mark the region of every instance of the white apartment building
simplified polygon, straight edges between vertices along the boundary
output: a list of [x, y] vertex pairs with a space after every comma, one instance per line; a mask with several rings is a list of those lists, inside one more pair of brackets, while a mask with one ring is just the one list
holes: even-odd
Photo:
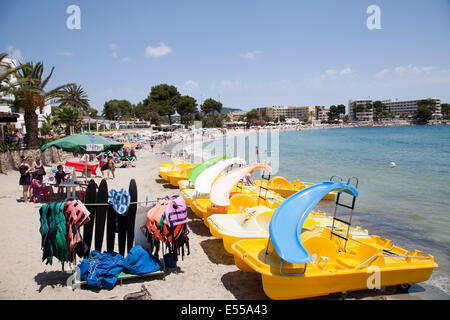
[[[19, 116], [14, 124], [18, 130], [20, 130], [24, 134], [26, 133], [24, 117], [24, 110], [17, 110], [9, 105], [0, 105], [0, 111], [5, 112], [19, 114]], [[45, 116], [51, 113], [51, 104], [49, 103], [45, 105], [42, 114], [39, 110], [35, 111], [38, 113], [38, 126], [40, 127], [43, 122], [45, 121], [44, 116]], [[15, 59], [5, 58], [1, 61], [12, 66], [16, 66], [17, 62]], [[12, 95], [1, 97], [3, 98], [11, 100], [14, 98]], [[10, 81], [14, 81], [14, 76], [10, 76]], [[4, 66], [0, 66], [0, 68], [4, 68]]]
[[[414, 114], [417, 109], [419, 101], [424, 99], [406, 100], [389, 99], [380, 101], [385, 105], [387, 109], [395, 115], [393, 116], [404, 118], [404, 117], [411, 118]], [[374, 109], [367, 109], [363, 112], [354, 112], [356, 106], [361, 105], [367, 106], [366, 104], [375, 102], [370, 99], [358, 99], [356, 100], [349, 100], [348, 107], [348, 112], [349, 116], [352, 121], [373, 121]], [[435, 103], [436, 109], [433, 115], [433, 119], [438, 119], [442, 118], [441, 109], [441, 102], [439, 98], [431, 98]]]
[[316, 118], [319, 123], [326, 122], [328, 121], [328, 113], [330, 110], [322, 106], [318, 106], [316, 109], [317, 115], [316, 113]]
[[[392, 100], [386, 100], [380, 101], [396, 116], [402, 116], [406, 115], [408, 118], [412, 117], [418, 106], [417, 103], [422, 99], [412, 100], [396, 100], [390, 99]], [[435, 103], [436, 109], [433, 115], [433, 119], [439, 119], [442, 117], [441, 110], [441, 102], [439, 98], [431, 98]]]
[[359, 99], [355, 100], [349, 100], [348, 107], [348, 111], [349, 117], [351, 121], [373, 121], [373, 110], [368, 112], [355, 112], [355, 110], [356, 106], [360, 105], [364, 105], [364, 106], [369, 103], [373, 103], [371, 99]]

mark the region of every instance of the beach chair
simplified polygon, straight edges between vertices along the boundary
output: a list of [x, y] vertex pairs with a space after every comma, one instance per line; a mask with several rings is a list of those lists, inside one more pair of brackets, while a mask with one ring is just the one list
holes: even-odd
[[33, 203], [36, 203], [37, 200], [39, 200], [40, 196], [43, 195], [46, 202], [50, 201], [49, 200], [48, 192], [48, 188], [41, 185], [39, 181], [40, 180], [34, 179], [31, 180], [32, 194], [32, 199]]

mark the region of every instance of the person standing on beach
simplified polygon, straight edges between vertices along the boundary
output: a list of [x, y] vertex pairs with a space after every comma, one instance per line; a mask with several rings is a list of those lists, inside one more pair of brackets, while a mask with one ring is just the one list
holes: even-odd
[[150, 143], [152, 151], [153, 152], [155, 144], [155, 141], [153, 140], [152, 139]]
[[32, 166], [34, 170], [34, 174], [37, 180], [42, 181], [45, 174], [44, 166], [40, 157], [41, 156], [37, 156], [35, 159], [35, 160], [32, 165]]
[[30, 188], [31, 182], [31, 171], [33, 170], [31, 165], [30, 164], [31, 160], [31, 156], [26, 158], [23, 156], [21, 158], [21, 164], [19, 167], [19, 171], [20, 175], [19, 184], [23, 186], [23, 198], [25, 203], [29, 202], [28, 201], [28, 193]]
[[109, 173], [111, 172], [113, 177], [112, 179], [116, 178], [115, 177], [115, 163], [113, 158], [111, 157], [108, 162], [108, 170], [109, 168], [108, 177], [109, 179]]

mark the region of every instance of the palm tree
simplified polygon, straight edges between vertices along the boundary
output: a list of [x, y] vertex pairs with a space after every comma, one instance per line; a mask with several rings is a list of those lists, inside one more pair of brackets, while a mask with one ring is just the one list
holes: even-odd
[[36, 149], [39, 147], [38, 136], [38, 117], [36, 110], [38, 109], [42, 112], [45, 106], [49, 101], [62, 97], [63, 93], [63, 89], [75, 85], [73, 84], [66, 84], [49, 91], [45, 91], [45, 87], [53, 74], [54, 67], [52, 67], [50, 74], [43, 79], [44, 67], [42, 62], [35, 63], [31, 62], [24, 64], [20, 64], [21, 68], [14, 73], [17, 81], [9, 85], [7, 91], [14, 96], [15, 100], [11, 103], [16, 109], [24, 110], [24, 117], [27, 136], [27, 145], [29, 149]]
[[56, 122], [61, 124], [65, 124], [65, 130], [66, 136], [70, 135], [71, 133], [71, 128], [74, 127], [81, 125], [81, 117], [79, 111], [71, 107], [67, 106], [60, 108], [55, 111], [55, 120]]
[[8, 95], [8, 90], [10, 83], [10, 75], [11, 75], [23, 67], [21, 66], [14, 66], [9, 63], [5, 61], [2, 61], [9, 55], [6, 53], [0, 53], [0, 103], [3, 104], [9, 104], [13, 101], [11, 100], [3, 98], [5, 97], [3, 96]]
[[88, 96], [84, 90], [80, 85], [73, 85], [63, 89], [63, 95], [56, 101], [60, 105], [57, 107], [62, 107], [69, 106], [74, 108], [82, 114], [89, 114], [90, 108]]

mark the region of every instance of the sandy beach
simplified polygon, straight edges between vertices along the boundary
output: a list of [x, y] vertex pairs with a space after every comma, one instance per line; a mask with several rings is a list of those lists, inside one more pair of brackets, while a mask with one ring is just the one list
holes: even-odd
[[[80, 289], [72, 290], [66, 283], [70, 274], [62, 271], [61, 264], [55, 258], [52, 266], [41, 262], [39, 210], [41, 204], [25, 203], [21, 202], [21, 189], [18, 184], [19, 176], [18, 171], [10, 171], [6, 174], [0, 175], [0, 268], [0, 299], [56, 299], [69, 300], [122, 299], [126, 294], [139, 291], [143, 283], [155, 300], [175, 299], [184, 300], [188, 299], [199, 300], [219, 299], [223, 300], [268, 299], [263, 291], [260, 275], [256, 273], [244, 273], [235, 266], [233, 257], [224, 250], [222, 240], [213, 237], [203, 223], [190, 211], [189, 220], [190, 255], [179, 260], [176, 269], [167, 269], [165, 278], [161, 276], [126, 281], [121, 285], [117, 284], [112, 290], [100, 290], [84, 286]], [[178, 189], [162, 183], [158, 175], [158, 169], [161, 164], [171, 162], [171, 158], [156, 155], [147, 148], [138, 152], [142, 157], [137, 160], [135, 168], [116, 168], [116, 178], [108, 181], [108, 188], [127, 188], [131, 177], [136, 180], [140, 199], [145, 195], [155, 198], [169, 195], [180, 194]], [[396, 293], [389, 289], [341, 294], [320, 298], [327, 299], [446, 299], [440, 290], [425, 284], [411, 286], [409, 294]], [[143, 225], [148, 208], [142, 206], [138, 208], [136, 227]], [[145, 239], [137, 231], [136, 242], [145, 245]], [[171, 147], [167, 145], [156, 151], [170, 151]], [[100, 182], [101, 178], [96, 177], [95, 181]]]

